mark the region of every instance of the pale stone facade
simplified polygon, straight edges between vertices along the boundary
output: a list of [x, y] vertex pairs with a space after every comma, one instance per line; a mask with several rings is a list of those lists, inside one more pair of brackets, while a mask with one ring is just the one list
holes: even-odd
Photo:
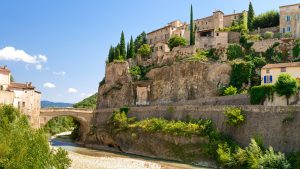
[[290, 32], [294, 38], [300, 38], [300, 3], [296, 4], [290, 5], [280, 7], [280, 32], [283, 33], [288, 33]]
[[17, 83], [11, 82], [11, 75], [10, 70], [5, 67], [0, 68], [0, 84], [1, 88], [0, 93], [0, 104], [8, 104], [12, 105], [18, 109], [29, 118], [30, 123], [35, 127], [39, 127], [39, 116], [41, 107], [40, 106], [41, 97], [41, 93], [35, 90], [35, 87], [30, 84], [32, 83], [21, 84], [23, 83]]
[[291, 76], [300, 80], [300, 62], [294, 62], [290, 63], [286, 63], [272, 64], [268, 64], [264, 66], [261, 70], [261, 84], [275, 84], [280, 74], [285, 73], [290, 74]]

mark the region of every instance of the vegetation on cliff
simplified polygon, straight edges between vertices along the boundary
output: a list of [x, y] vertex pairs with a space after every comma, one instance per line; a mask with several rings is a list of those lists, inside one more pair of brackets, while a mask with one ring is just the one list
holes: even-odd
[[74, 108], [81, 108], [90, 109], [94, 109], [96, 108], [98, 93], [93, 94], [95, 95], [90, 96], [87, 98], [86, 98], [79, 102], [73, 105]]
[[20, 114], [18, 110], [17, 110], [11, 106], [0, 106], [0, 168], [28, 169], [37, 168], [54, 168], [65, 169], [69, 167], [71, 163], [70, 159], [67, 156], [68, 152], [62, 149], [51, 150], [49, 146], [48, 139], [43, 131], [44, 130], [35, 130], [31, 128], [28, 121], [26, 116]]
[[175, 47], [182, 46], [186, 46], [187, 44], [186, 40], [183, 38], [178, 36], [174, 36], [170, 38], [168, 42], [168, 46], [170, 49], [171, 50]]
[[43, 127], [45, 132], [50, 134], [51, 135], [59, 134], [60, 133], [73, 130], [78, 124], [79, 126], [78, 122], [71, 117], [67, 116], [60, 116], [52, 119]]

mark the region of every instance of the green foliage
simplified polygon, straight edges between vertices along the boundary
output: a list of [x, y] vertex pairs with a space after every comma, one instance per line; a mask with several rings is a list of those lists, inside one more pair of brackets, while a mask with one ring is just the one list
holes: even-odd
[[132, 36], [131, 37], [129, 45], [129, 48], [126, 50], [128, 50], [128, 54], [127, 58], [134, 58], [135, 56], [135, 46]]
[[274, 37], [274, 33], [269, 31], [266, 31], [264, 34], [264, 39], [272, 39]]
[[239, 58], [243, 58], [244, 54], [244, 52], [241, 46], [237, 44], [230, 44], [227, 49], [227, 52], [226, 52], [228, 60], [233, 60]]
[[300, 151], [296, 152], [295, 152], [287, 154], [287, 158], [288, 160], [291, 164], [291, 168], [294, 169], [300, 169]]
[[231, 95], [236, 95], [237, 93], [237, 88], [232, 86], [227, 87], [224, 91], [224, 95], [226, 96]]
[[147, 44], [147, 40], [146, 36], [147, 36], [145, 32], [144, 31], [139, 35], [138, 35], [134, 41], [135, 51], [135, 53], [138, 53], [138, 48], [139, 50], [141, 46], [145, 44]]
[[284, 33], [282, 36], [285, 38], [292, 38], [292, 33], [290, 32], [286, 32], [288, 33]]
[[49, 145], [48, 140], [46, 136], [42, 130], [32, 130], [25, 115], [21, 115], [18, 111], [11, 106], [0, 106], [0, 119], [5, 119], [5, 125], [1, 122], [0, 131], [0, 168], [26, 169], [37, 168], [52, 168], [65, 169], [70, 167], [71, 161], [67, 156], [67, 152], [65, 150], [59, 149], [56, 151], [51, 151]]
[[221, 164], [226, 168], [235, 168], [256, 169], [260, 168], [279, 169], [289, 169], [291, 166], [283, 154], [279, 152], [280, 153], [275, 153], [272, 147], [271, 147], [265, 151], [263, 151], [259, 145], [258, 145], [254, 139], [251, 139], [251, 144], [250, 142], [249, 146], [244, 149], [243, 149], [239, 147], [234, 149], [234, 148], [225, 143], [223, 144], [219, 144], [217, 151], [218, 155], [218, 159]]
[[197, 52], [197, 53], [190, 57], [185, 60], [192, 61], [208, 61], [207, 57], [208, 53], [209, 52], [201, 50]]
[[253, 28], [256, 29], [260, 27], [260, 28], [264, 28], [278, 26], [279, 24], [279, 15], [278, 11], [268, 11], [266, 12], [261, 14], [256, 17], [255, 18], [253, 22]]
[[255, 15], [253, 7], [251, 2], [249, 3], [248, 14], [248, 27], [251, 31], [253, 28], [253, 24]]
[[246, 118], [246, 117], [243, 113], [241, 108], [235, 107], [228, 107], [227, 109], [226, 107], [224, 114], [227, 118], [227, 124], [228, 124], [232, 126], [237, 126], [245, 122]]
[[263, 104], [265, 100], [265, 99], [272, 100], [273, 100], [274, 91], [275, 91], [274, 85], [267, 84], [269, 85], [264, 85], [252, 87], [250, 91], [250, 100], [251, 104]]
[[109, 52], [108, 57], [108, 61], [109, 63], [113, 62], [115, 55], [115, 50], [113, 46], [111, 46]]
[[253, 62], [248, 62], [240, 60], [235, 60], [231, 62], [232, 68], [232, 70], [230, 82], [231, 85], [237, 87], [238, 90], [241, 89], [244, 83], [247, 84], [249, 81], [252, 75]]
[[150, 56], [151, 52], [151, 49], [149, 45], [147, 44], [143, 44], [138, 50], [138, 52], [141, 56], [146, 57]]
[[86, 98], [83, 100], [73, 105], [74, 108], [80, 108], [91, 109], [95, 109], [96, 107], [98, 95], [98, 93], [93, 94], [95, 95], [90, 96], [87, 98]]
[[268, 49], [267, 50], [264, 54], [264, 58], [265, 57], [267, 62], [269, 63], [273, 63], [277, 61], [277, 59], [275, 58], [278, 54], [278, 52], [274, 49], [280, 45], [280, 43], [276, 42], [278, 43], [274, 43], [274, 45]]
[[293, 48], [293, 57], [298, 58], [299, 58], [300, 54], [300, 42], [296, 42], [295, 46]]
[[207, 55], [206, 56], [211, 59], [215, 60], [219, 60], [219, 57], [217, 53], [217, 49], [215, 48], [211, 48], [210, 50], [209, 48]]
[[170, 38], [168, 42], [168, 46], [170, 49], [171, 50], [175, 47], [182, 46], [186, 46], [187, 44], [186, 40], [183, 38], [178, 36], [174, 36]]
[[56, 117], [50, 120], [43, 128], [45, 132], [50, 134], [53, 135], [64, 132], [73, 130], [73, 129], [76, 125], [80, 125], [71, 117], [67, 116], [58, 116], [60, 117]]
[[122, 30], [120, 41], [120, 55], [125, 59], [127, 54], [126, 53], [126, 44], [124, 34], [124, 33]]
[[[191, 4], [190, 15], [190, 45], [195, 45], [195, 31], [197, 30], [194, 30], [194, 26], [193, 13], [193, 8]], [[173, 47], [170, 47], [171, 51]]]
[[138, 66], [134, 66], [130, 68], [129, 71], [130, 74], [136, 78], [134, 79], [139, 79], [141, 75], [141, 68]]
[[297, 80], [290, 75], [288, 74], [280, 74], [276, 83], [275, 84], [275, 89], [276, 93], [277, 93], [281, 96], [286, 96], [288, 102], [289, 97], [297, 93], [298, 89], [298, 84]]

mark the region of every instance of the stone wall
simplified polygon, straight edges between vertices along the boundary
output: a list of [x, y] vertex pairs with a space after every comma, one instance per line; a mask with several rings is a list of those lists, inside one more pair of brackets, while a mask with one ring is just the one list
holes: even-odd
[[255, 42], [254, 43], [252, 47], [252, 49], [256, 51], [257, 52], [266, 52], [266, 50], [273, 46], [276, 42], [280, 43], [281, 41], [282, 40], [274, 39], [268, 39], [264, 40]]
[[273, 32], [275, 34], [280, 32], [279, 27], [280, 26], [275, 27], [261, 28], [257, 29], [249, 33], [252, 35], [258, 34], [262, 36], [263, 36], [265, 32], [270, 31], [268, 32]]
[[5, 104], [5, 105], [7, 104], [11, 104], [12, 106], [14, 99], [14, 92], [8, 91], [0, 90], [0, 105]]
[[237, 32], [228, 32], [228, 43], [239, 43], [240, 37], [241, 37], [241, 33]]
[[[131, 117], [135, 117], [139, 120], [145, 119], [151, 117], [160, 117], [168, 119], [178, 119], [195, 118], [212, 119], [218, 130], [231, 136], [243, 146], [247, 146], [251, 138], [256, 137], [262, 137], [265, 146], [272, 146], [275, 150], [279, 150], [285, 152], [300, 151], [300, 107], [298, 106], [289, 107], [271, 106], [246, 106], [248, 105], [240, 106], [246, 115], [246, 122], [238, 127], [233, 127], [226, 124], [226, 119], [223, 113], [227, 106], [221, 106], [211, 105], [207, 106], [187, 105], [180, 106], [158, 106], [136, 107], [132, 107], [129, 116]], [[98, 109], [93, 120], [93, 126], [99, 127], [104, 126], [111, 116], [114, 109]], [[287, 122], [284, 122], [286, 118], [293, 119]]]

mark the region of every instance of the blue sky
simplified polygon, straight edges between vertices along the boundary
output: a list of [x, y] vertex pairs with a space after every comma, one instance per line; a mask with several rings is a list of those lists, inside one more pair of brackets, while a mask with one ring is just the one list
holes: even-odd
[[[121, 31], [124, 31], [126, 40], [128, 40], [132, 34], [133, 38], [143, 31], [148, 32], [152, 30], [163, 26], [169, 22], [179, 18], [182, 21], [189, 21], [189, 12], [190, 4], [193, 4], [194, 10], [194, 19], [211, 15], [213, 11], [217, 9], [221, 10], [226, 14], [230, 14], [235, 10], [239, 12], [248, 8], [249, 0], [212, 0], [208, 1], [200, 0], [153, 0], [149, 1], [143, 0], [89, 0], [85, 1], [81, 0], [1, 0], [0, 21], [1, 19], [0, 36], [0, 65], [8, 65], [11, 70], [16, 81], [21, 82], [31, 81], [42, 94], [42, 100], [70, 102], [76, 102], [96, 92], [98, 88], [98, 84], [104, 76], [105, 68], [105, 62], [110, 45], [114, 45], [118, 43]], [[300, 3], [296, 0], [252, 0], [256, 14], [258, 14], [273, 9], [278, 10], [278, 6], [287, 4]]]

